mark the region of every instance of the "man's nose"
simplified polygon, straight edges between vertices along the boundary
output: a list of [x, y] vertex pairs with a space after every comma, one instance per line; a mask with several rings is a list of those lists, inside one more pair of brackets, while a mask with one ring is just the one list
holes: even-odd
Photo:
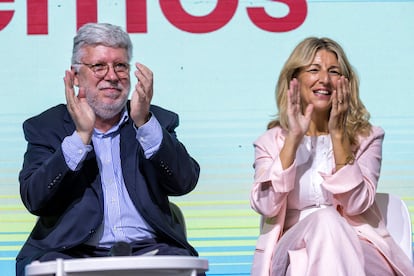
[[108, 64], [108, 70], [105, 76], [105, 79], [108, 80], [118, 80], [119, 78], [112, 64]]

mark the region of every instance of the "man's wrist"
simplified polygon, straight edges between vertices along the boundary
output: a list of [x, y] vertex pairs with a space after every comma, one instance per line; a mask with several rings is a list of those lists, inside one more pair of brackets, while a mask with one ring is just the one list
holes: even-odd
[[145, 119], [138, 123], [134, 121], [134, 124], [136, 128], [138, 128], [142, 126], [148, 122], [151, 118], [152, 115], [150, 111], [147, 116], [146, 115]]

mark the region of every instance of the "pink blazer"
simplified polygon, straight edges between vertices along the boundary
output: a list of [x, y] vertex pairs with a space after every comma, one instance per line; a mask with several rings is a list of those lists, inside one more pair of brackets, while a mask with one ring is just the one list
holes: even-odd
[[[347, 165], [337, 172], [330, 174], [323, 174], [323, 187], [332, 193], [334, 198], [334, 204], [341, 213], [360, 235], [372, 242], [384, 255], [400, 275], [413, 275], [413, 266], [406, 255], [391, 237], [386, 228], [378, 208], [374, 202], [380, 172], [382, 156], [382, 144], [384, 137], [384, 131], [378, 127], [373, 127], [372, 132], [368, 137], [360, 137], [360, 146], [356, 149], [355, 162], [351, 165]], [[283, 227], [285, 220], [288, 193], [293, 189], [296, 172], [296, 163], [287, 169], [283, 171], [278, 155], [284, 143], [285, 131], [278, 126], [267, 131], [254, 142], [255, 153], [255, 169], [254, 184], [250, 196], [251, 207], [262, 216], [259, 235], [254, 256], [251, 274], [263, 276], [270, 274], [272, 256], [278, 240], [282, 234]]]

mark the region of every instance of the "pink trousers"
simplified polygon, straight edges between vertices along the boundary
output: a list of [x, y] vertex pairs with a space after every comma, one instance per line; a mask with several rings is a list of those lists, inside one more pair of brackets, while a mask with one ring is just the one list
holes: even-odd
[[277, 276], [285, 275], [300, 276], [304, 275], [315, 276], [333, 276], [396, 275], [392, 268], [378, 250], [368, 241], [358, 236], [356, 232], [347, 222], [333, 207], [327, 207], [312, 213], [289, 229], [284, 234], [278, 242], [272, 262], [272, 275]]

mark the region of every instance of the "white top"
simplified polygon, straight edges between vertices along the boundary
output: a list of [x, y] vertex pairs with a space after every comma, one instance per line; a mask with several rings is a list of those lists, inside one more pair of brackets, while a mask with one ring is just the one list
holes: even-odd
[[287, 217], [299, 215], [300, 219], [302, 219], [310, 213], [326, 206], [332, 205], [332, 194], [330, 193], [322, 187], [323, 179], [320, 173], [330, 174], [334, 168], [333, 151], [330, 135], [321, 135], [319, 136], [304, 136], [303, 140], [298, 149], [296, 155], [296, 171], [295, 188], [288, 194], [287, 209]]

